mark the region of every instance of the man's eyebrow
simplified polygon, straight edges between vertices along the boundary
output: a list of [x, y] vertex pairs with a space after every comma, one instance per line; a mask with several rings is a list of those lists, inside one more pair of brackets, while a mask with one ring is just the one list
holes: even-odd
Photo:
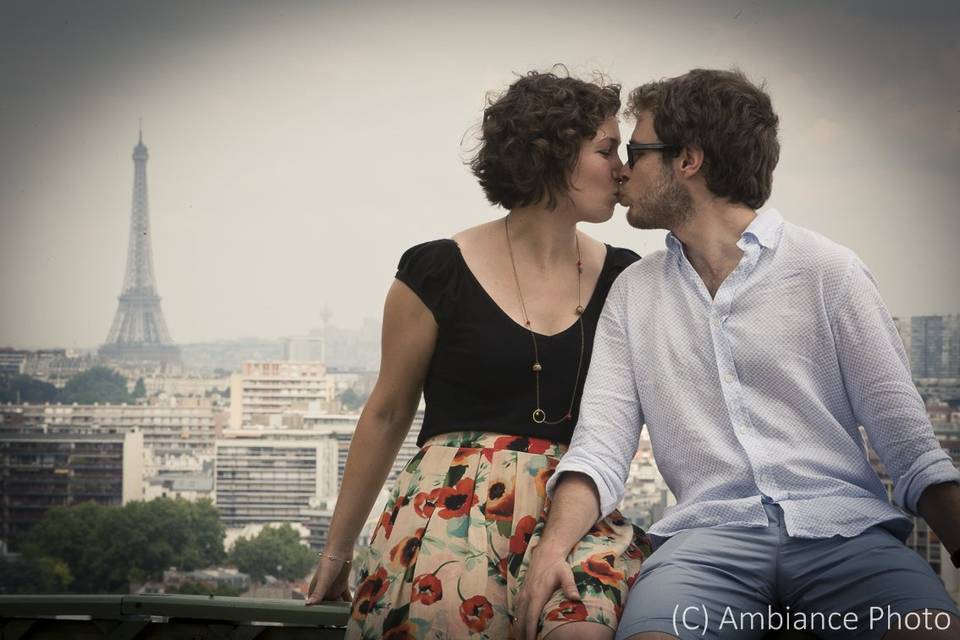
[[615, 146], [619, 146], [621, 142], [619, 136], [608, 136], [598, 142], [602, 145], [609, 142], [613, 142]]

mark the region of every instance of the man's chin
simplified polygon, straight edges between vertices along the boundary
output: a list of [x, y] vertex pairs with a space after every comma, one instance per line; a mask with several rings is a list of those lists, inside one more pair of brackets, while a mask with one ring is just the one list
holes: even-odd
[[651, 225], [651, 221], [646, 219], [637, 212], [636, 208], [631, 206], [628, 209], [626, 216], [626, 220], [631, 227], [646, 230], [655, 228], [655, 226]]

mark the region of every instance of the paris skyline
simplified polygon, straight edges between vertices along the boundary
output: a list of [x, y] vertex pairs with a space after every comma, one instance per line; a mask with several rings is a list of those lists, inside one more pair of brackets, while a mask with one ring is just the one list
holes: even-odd
[[[764, 80], [781, 118], [782, 152], [770, 203], [788, 219], [853, 248], [872, 269], [893, 315], [960, 313], [959, 253], [960, 139], [960, 10], [945, 1], [903, 6], [890, 2], [805, 3], [695, 2], [673, 5], [605, 1], [588, 9], [574, 3], [536, 4], [497, 3], [471, 8], [435, 3], [273, 3], [99, 2], [0, 2], [0, 82], [6, 91], [0, 110], [0, 270], [0, 346], [94, 348], [105, 341], [123, 284], [133, 180], [131, 153], [142, 116], [144, 141], [151, 151], [148, 172], [154, 268], [170, 333], [175, 343], [302, 334], [321, 323], [323, 307], [333, 308], [332, 324], [357, 327], [363, 318], [378, 317], [399, 256], [406, 247], [497, 217], [464, 164], [487, 92], [502, 90], [518, 73], [562, 63], [582, 78], [599, 69], [628, 89], [649, 79], [679, 74], [695, 66], [740, 67], [754, 80]], [[585, 229], [606, 242], [633, 248], [643, 255], [662, 248], [663, 232], [632, 230], [618, 207], [611, 222]], [[633, 124], [623, 119], [620, 132], [627, 137]]]

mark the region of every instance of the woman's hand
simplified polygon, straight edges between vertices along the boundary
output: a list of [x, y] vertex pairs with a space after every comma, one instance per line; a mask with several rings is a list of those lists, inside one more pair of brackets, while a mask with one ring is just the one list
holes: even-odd
[[308, 590], [307, 605], [312, 605], [327, 601], [340, 601], [351, 602], [352, 598], [349, 588], [350, 565], [344, 559], [336, 559], [329, 556], [322, 556], [319, 560]]

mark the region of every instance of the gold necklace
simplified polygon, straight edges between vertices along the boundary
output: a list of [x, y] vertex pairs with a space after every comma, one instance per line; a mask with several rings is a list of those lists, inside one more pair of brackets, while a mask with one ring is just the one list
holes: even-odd
[[565, 416], [555, 420], [548, 420], [544, 410], [540, 407], [540, 385], [539, 378], [542, 367], [539, 357], [538, 343], [526, 310], [512, 248], [509, 231], [509, 216], [505, 216], [504, 220], [507, 245], [525, 325], [531, 336], [534, 353], [534, 361], [532, 368], [535, 380], [535, 389], [536, 405], [531, 417], [534, 422], [538, 424], [556, 425], [562, 422], [572, 420], [572, 413], [582, 368], [585, 339], [582, 317], [584, 309], [581, 303], [582, 261], [578, 237], [575, 232], [578, 277], [577, 284], [577, 306], [575, 310], [580, 334], [580, 344], [577, 371], [569, 406]]

